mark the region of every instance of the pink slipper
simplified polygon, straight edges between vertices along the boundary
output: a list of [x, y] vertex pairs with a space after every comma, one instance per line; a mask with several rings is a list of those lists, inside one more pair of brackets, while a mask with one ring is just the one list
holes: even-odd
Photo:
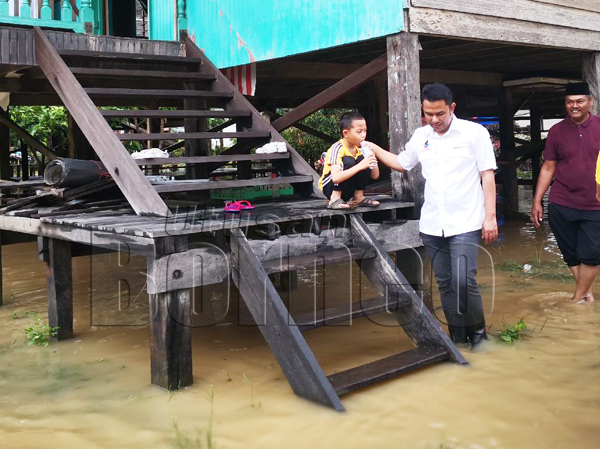
[[241, 200], [234, 202], [239, 206], [239, 210], [250, 210], [255, 209], [255, 206], [251, 205], [251, 204], [249, 201], [245, 200]]
[[229, 212], [234, 213], [240, 212], [241, 209], [242, 211], [240, 204], [237, 203], [239, 202], [227, 202], [225, 205], [224, 210], [225, 212]]

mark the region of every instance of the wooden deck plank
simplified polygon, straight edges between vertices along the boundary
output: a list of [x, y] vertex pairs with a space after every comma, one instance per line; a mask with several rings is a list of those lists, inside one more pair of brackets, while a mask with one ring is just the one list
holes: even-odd
[[[129, 61], [140, 62], [161, 63], [191, 65], [202, 65], [202, 59], [198, 58], [179, 56], [167, 56], [163, 54], [149, 54], [151, 55], [141, 54], [124, 53], [117, 51], [113, 51], [101, 52], [81, 50], [70, 50], [58, 48], [58, 53], [65, 58], [81, 58], [107, 60], [118, 61]], [[119, 44], [122, 39], [118, 39], [114, 41]]]
[[224, 163], [240, 161], [265, 161], [287, 159], [291, 158], [289, 153], [272, 153], [270, 154], [257, 154], [235, 155], [198, 156], [184, 157], [161, 158], [143, 159], [137, 159], [135, 160], [138, 165], [152, 165], [175, 164], [196, 164], [218, 162], [224, 162]]
[[223, 99], [229, 99], [233, 98], [233, 93], [229, 91], [213, 91], [191, 90], [161, 89], [139, 89], [117, 88], [84, 88], [85, 92], [89, 95], [95, 97], [131, 97], [140, 98], [156, 97], [165, 98], [195, 98], [206, 99], [210, 98]]
[[230, 139], [234, 138], [239, 139], [266, 139], [270, 138], [270, 133], [267, 131], [245, 131], [241, 132], [200, 132], [178, 133], [142, 133], [120, 134], [118, 136], [121, 141], [143, 141], [150, 140], [154, 141], [184, 139], [188, 140], [193, 139], [197, 140], [202, 139]]
[[[283, 223], [304, 219], [319, 218], [328, 218], [340, 220], [352, 213], [366, 213], [394, 209], [412, 208], [414, 203], [397, 201], [388, 196], [377, 196], [381, 204], [378, 208], [363, 207], [352, 210], [326, 210], [327, 200], [295, 200], [261, 203], [257, 203], [255, 209], [238, 214], [225, 213], [222, 206], [210, 206], [200, 207], [194, 212], [187, 213], [187, 208], [181, 208], [179, 214], [173, 212], [172, 216], [166, 219], [157, 217], [143, 216], [136, 228], [145, 232], [145, 236], [156, 238], [171, 235], [183, 235], [227, 229], [244, 228], [254, 225], [261, 225]], [[100, 223], [108, 229], [112, 220], [113, 232], [117, 234], [126, 234], [130, 231], [126, 225], [120, 225], [119, 222], [128, 217], [136, 217], [133, 213], [128, 215], [124, 214], [119, 217], [106, 218], [104, 212], [79, 215], [45, 217], [41, 219], [43, 223], [62, 225], [90, 230], [99, 230], [95, 223]]]
[[245, 180], [217, 181], [203, 181], [199, 180], [181, 181], [167, 181], [163, 184], [155, 184], [154, 187], [157, 192], [162, 193], [192, 191], [198, 191], [244, 187], [289, 184], [313, 182], [312, 176], [308, 175], [297, 175], [295, 176], [290, 176], [274, 178], [256, 178]]

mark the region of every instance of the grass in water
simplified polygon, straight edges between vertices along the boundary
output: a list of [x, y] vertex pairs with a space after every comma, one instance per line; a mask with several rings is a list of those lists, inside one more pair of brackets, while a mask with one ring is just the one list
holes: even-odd
[[[522, 279], [527, 280], [532, 280], [539, 278], [549, 280], [559, 280], [563, 282], [568, 282], [572, 279], [571, 274], [568, 268], [562, 261], [556, 260], [542, 260], [541, 254], [537, 254], [535, 258], [531, 260], [527, 260], [524, 264], [522, 264], [513, 259], [507, 259], [495, 264], [495, 268], [501, 271], [509, 273], [518, 276]], [[521, 286], [532, 285], [530, 284], [524, 284]]]
[[41, 323], [39, 318], [35, 318], [33, 325], [25, 329], [26, 338], [28, 339], [28, 345], [48, 346], [50, 342], [50, 338], [56, 337], [58, 333], [59, 327], [50, 327], [49, 325]]
[[512, 344], [516, 341], [522, 339], [524, 333], [527, 329], [527, 326], [522, 318], [514, 325], [509, 325], [505, 323], [500, 333], [500, 340], [508, 344]]
[[249, 380], [245, 374], [244, 372], [243, 374], [243, 378], [244, 382], [250, 386], [251, 396], [251, 406], [254, 407], [255, 407], [254, 403], [253, 394], [253, 387], [258, 383], [254, 383]]
[[[201, 433], [198, 429], [195, 440], [189, 437], [180, 430], [176, 421], [173, 421], [173, 426], [175, 433], [174, 447], [178, 449], [200, 449], [203, 447], [201, 437]], [[209, 425], [206, 434], [206, 443], [208, 449], [213, 449], [215, 445], [213, 437], [214, 404], [214, 388], [211, 388], [211, 391], [207, 393], [206, 399], [210, 404], [211, 411], [210, 409]]]

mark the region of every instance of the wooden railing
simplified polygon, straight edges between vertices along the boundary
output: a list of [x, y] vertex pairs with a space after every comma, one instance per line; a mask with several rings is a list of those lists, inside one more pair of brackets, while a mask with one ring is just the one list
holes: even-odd
[[93, 33], [94, 29], [94, 11], [92, 8], [92, 0], [81, 0], [79, 8], [76, 0], [54, 0], [53, 4], [60, 4], [60, 13], [55, 17], [54, 10], [51, 6], [51, 0], [20, 0], [20, 2], [14, 2], [11, 0], [0, 0], [0, 24], [35, 26], [47, 28], [71, 30], [80, 33]]

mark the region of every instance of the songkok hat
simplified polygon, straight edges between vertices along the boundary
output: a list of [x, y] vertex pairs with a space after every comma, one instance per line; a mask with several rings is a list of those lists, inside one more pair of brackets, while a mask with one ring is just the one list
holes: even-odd
[[566, 85], [565, 96], [576, 95], [590, 95], [589, 83], [584, 82], [578, 83], [569, 83]]

